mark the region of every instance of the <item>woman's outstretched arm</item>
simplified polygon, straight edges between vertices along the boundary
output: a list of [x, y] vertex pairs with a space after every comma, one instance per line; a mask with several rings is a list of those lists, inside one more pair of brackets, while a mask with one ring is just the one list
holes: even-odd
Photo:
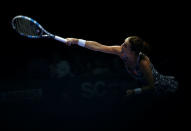
[[[111, 54], [120, 55], [121, 51], [121, 46], [110, 46], [104, 45], [95, 41], [83, 41], [84, 43], [83, 42], [83, 47], [84, 47], [91, 50], [95, 51], [104, 52], [102, 53], [107, 53]], [[69, 45], [73, 44], [75, 45], [79, 45], [79, 41], [81, 40], [74, 38], [67, 38], [67, 43], [65, 44]]]

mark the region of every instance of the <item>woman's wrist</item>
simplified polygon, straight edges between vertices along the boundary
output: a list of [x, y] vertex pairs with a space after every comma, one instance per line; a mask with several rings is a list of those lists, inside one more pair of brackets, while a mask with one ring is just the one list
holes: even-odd
[[77, 45], [83, 47], [85, 47], [86, 41], [87, 40], [79, 39], [78, 40]]
[[133, 93], [136, 94], [141, 94], [142, 92], [142, 88], [135, 88], [134, 90], [133, 88]]

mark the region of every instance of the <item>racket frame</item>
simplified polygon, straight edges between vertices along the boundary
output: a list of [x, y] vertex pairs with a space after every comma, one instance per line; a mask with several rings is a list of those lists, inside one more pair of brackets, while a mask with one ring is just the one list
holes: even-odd
[[[26, 16], [20, 15], [16, 16], [12, 19], [12, 25], [13, 29], [17, 31], [22, 37], [23, 36], [30, 38], [35, 38], [33, 39], [38, 38], [52, 38], [58, 41], [65, 43], [67, 42], [67, 40], [59, 36], [54, 35], [45, 30], [38, 22], [31, 18]], [[17, 19], [20, 18], [28, 20], [38, 26], [42, 31], [41, 35], [38, 36], [26, 35], [23, 33], [18, 32], [16, 29], [15, 25], [14, 24], [15, 19]]]
[[[12, 26], [14, 30], [16, 30], [20, 35], [30, 38], [44, 38], [49, 37], [54, 38], [55, 36], [44, 29], [38, 22], [31, 18], [26, 16], [18, 15], [19, 16], [15, 16], [12, 20]], [[26, 35], [23, 33], [18, 32], [16, 29], [15, 24], [14, 26], [14, 21], [17, 19], [20, 18], [25, 19], [33, 23], [39, 27], [42, 31], [41, 35], [38, 36]]]

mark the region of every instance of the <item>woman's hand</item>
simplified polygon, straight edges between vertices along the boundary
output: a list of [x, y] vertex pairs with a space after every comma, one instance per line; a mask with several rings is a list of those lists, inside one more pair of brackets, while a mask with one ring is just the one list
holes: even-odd
[[66, 38], [67, 40], [66, 45], [71, 46], [72, 44], [76, 45], [75, 44], [77, 45], [78, 43], [78, 39], [74, 38]]
[[130, 95], [134, 94], [134, 90], [130, 89], [129, 88], [126, 92], [126, 96], [130, 96]]

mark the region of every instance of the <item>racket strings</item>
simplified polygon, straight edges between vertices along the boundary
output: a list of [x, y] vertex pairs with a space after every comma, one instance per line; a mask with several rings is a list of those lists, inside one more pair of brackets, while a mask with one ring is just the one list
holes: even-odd
[[20, 33], [24, 35], [39, 36], [40, 34], [40, 29], [32, 22], [28, 20], [24, 19], [23, 19], [19, 18], [21, 19], [16, 19], [15, 22], [15, 26], [17, 31]]

